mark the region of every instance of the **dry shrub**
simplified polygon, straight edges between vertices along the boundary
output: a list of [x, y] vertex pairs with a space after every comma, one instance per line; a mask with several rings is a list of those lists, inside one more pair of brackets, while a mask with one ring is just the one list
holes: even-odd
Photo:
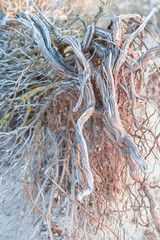
[[[89, 26], [90, 19], [78, 13], [74, 15], [72, 11], [68, 11], [71, 1], [57, 3], [49, 2], [46, 8], [40, 0], [37, 6], [28, 2], [27, 12], [25, 2], [17, 7], [12, 16], [10, 7], [14, 10], [17, 2], [7, 8], [8, 13], [0, 25], [0, 36], [1, 53], [0, 57], [1, 85], [1, 116], [1, 168], [8, 166], [8, 170], [3, 173], [2, 180], [5, 190], [4, 195], [10, 192], [7, 179], [15, 174], [17, 181], [22, 181], [24, 188], [18, 194], [25, 192], [31, 204], [19, 232], [19, 238], [23, 239], [22, 229], [28, 216], [35, 210], [35, 221], [27, 236], [30, 240], [41, 226], [47, 226], [47, 234], [49, 239], [93, 239], [96, 234], [96, 239], [131, 239], [125, 225], [127, 221], [155, 229], [160, 233], [160, 221], [151, 189], [159, 188], [157, 181], [150, 183], [149, 177], [158, 164], [160, 148], [158, 140], [159, 136], [159, 108], [160, 62], [157, 54], [160, 50], [160, 44], [145, 26], [153, 15], [153, 11], [145, 18], [135, 14], [114, 16], [106, 29], [96, 26], [97, 19], [102, 12], [101, 6]], [[148, 47], [145, 40], [145, 36], [152, 43], [152, 47]], [[57, 12], [65, 14], [62, 19], [55, 12], [55, 7]]]

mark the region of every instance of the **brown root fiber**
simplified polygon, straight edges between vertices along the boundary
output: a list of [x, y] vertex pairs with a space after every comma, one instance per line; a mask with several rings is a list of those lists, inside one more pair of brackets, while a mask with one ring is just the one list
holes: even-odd
[[[119, 240], [121, 235], [130, 237], [125, 225], [125, 217], [133, 216], [138, 225], [151, 226], [160, 234], [160, 220], [157, 212], [155, 200], [150, 190], [149, 176], [152, 168], [157, 163], [160, 150], [159, 141], [159, 104], [158, 87], [160, 83], [160, 62], [157, 55], [160, 51], [160, 43], [149, 35], [146, 25], [152, 17], [154, 10], [144, 19], [135, 14], [129, 15], [114, 16], [106, 28], [96, 26], [96, 19], [93, 25], [86, 25], [84, 30], [73, 30], [71, 22], [61, 26], [59, 20], [47, 18], [45, 12], [41, 11], [33, 4], [28, 3], [27, 11], [15, 11], [13, 18], [6, 18], [0, 26], [0, 44], [3, 43], [0, 59], [1, 80], [1, 109], [0, 116], [1, 120], [0, 133], [2, 167], [8, 164], [10, 174], [22, 169], [18, 174], [16, 180], [22, 179], [25, 190], [34, 210], [41, 215], [41, 220], [47, 223], [50, 239], [55, 239], [57, 233], [61, 239], [86, 239], [104, 234], [106, 240], [108, 235]], [[145, 41], [146, 36], [150, 37], [153, 43], [151, 48], [147, 47]], [[58, 217], [63, 207], [64, 217]], [[4, 172], [2, 180], [6, 179], [8, 172]], [[150, 223], [149, 213], [152, 217], [154, 226]], [[135, 213], [128, 214], [128, 208]], [[53, 215], [57, 216], [56, 220], [52, 221]], [[138, 216], [134, 209], [138, 208]]]

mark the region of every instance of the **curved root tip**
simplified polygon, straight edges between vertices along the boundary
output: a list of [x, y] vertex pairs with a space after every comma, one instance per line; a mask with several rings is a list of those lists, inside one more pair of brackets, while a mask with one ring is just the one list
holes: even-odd
[[93, 189], [92, 189], [88, 187], [86, 190], [80, 192], [77, 196], [77, 200], [81, 202], [84, 197], [90, 195]]

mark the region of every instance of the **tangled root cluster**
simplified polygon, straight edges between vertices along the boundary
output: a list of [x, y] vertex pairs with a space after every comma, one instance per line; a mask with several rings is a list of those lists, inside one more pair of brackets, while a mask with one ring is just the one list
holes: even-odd
[[[128, 216], [128, 211], [132, 211], [132, 220], [144, 226], [150, 226], [160, 232], [160, 221], [150, 188], [156, 188], [156, 184], [151, 184], [148, 180], [148, 175], [154, 168], [158, 160], [160, 149], [158, 141], [159, 135], [159, 104], [158, 87], [160, 83], [160, 61], [157, 56], [160, 51], [160, 44], [149, 31], [146, 26], [155, 11], [152, 11], [144, 20], [137, 14], [129, 15], [114, 16], [106, 29], [95, 25], [86, 25], [84, 32], [72, 29], [72, 25], [67, 24], [63, 26], [54, 20], [54, 24], [34, 4], [34, 12], [30, 10], [28, 5], [27, 11], [15, 13], [14, 18], [9, 17], [0, 23], [0, 73], [1, 94], [0, 99], [1, 109], [0, 116], [1, 168], [8, 166], [9, 170], [4, 172], [2, 176], [2, 181], [7, 194], [9, 190], [7, 179], [16, 173], [16, 181], [22, 181], [24, 189], [18, 194], [26, 193], [32, 207], [30, 214], [34, 209], [37, 221], [29, 232], [31, 235], [35, 234], [37, 225], [46, 223], [50, 239], [91, 239], [95, 234], [100, 239], [120, 239], [129, 235], [125, 227], [125, 220]], [[152, 39], [152, 48], [147, 47], [145, 35]], [[151, 214], [153, 222], [151, 223], [149, 214]]]

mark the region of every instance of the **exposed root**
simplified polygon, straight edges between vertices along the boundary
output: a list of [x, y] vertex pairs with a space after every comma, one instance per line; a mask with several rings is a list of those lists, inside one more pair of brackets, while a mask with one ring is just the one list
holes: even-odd
[[[43, 216], [48, 225], [48, 229], [51, 239], [56, 238], [55, 234], [62, 235], [62, 239], [69, 237], [73, 239], [80, 239], [86, 237], [87, 231], [90, 237], [95, 232], [106, 229], [105, 240], [109, 230], [116, 239], [120, 239], [121, 228], [125, 236], [129, 236], [123, 224], [124, 219], [123, 211], [127, 213], [128, 204], [131, 203], [130, 209], [134, 209], [131, 205], [138, 204], [140, 215], [142, 207], [149, 214], [144, 200], [144, 194], [148, 199], [155, 229], [160, 233], [160, 220], [153, 197], [150, 192], [150, 185], [147, 173], [151, 171], [150, 162], [145, 160], [155, 158], [155, 165], [160, 151], [158, 140], [159, 114], [158, 110], [159, 106], [158, 88], [160, 77], [159, 69], [160, 63], [153, 59], [160, 50], [159, 41], [152, 39], [154, 46], [148, 48], [144, 42], [146, 25], [153, 15], [154, 10], [144, 19], [134, 14], [128, 15], [114, 16], [106, 29], [96, 26], [87, 25], [84, 32], [71, 29], [72, 24], [61, 25], [57, 19], [50, 19], [33, 4], [28, 4], [27, 11], [16, 11], [13, 18], [6, 17], [5, 21], [0, 26], [0, 45], [2, 41], [0, 60], [1, 76], [1, 91], [0, 102], [1, 106], [0, 119], [0, 133], [2, 165], [8, 164], [13, 172], [20, 166], [22, 170], [18, 175], [17, 180], [21, 178], [28, 197], [35, 211]], [[52, 215], [59, 214], [61, 208], [65, 213], [65, 218], [56, 224], [52, 219]], [[129, 200], [121, 207], [118, 203], [120, 196], [122, 204], [126, 194]], [[133, 190], [132, 186], [137, 186], [139, 183], [141, 187], [137, 198], [137, 190]], [[46, 201], [45, 197], [51, 188], [50, 200]], [[114, 220], [119, 227], [113, 230]], [[150, 106], [154, 99], [154, 113]], [[147, 225], [149, 220], [143, 221], [141, 216], [142, 223]], [[84, 21], [79, 17], [81, 24], [85, 25]], [[128, 178], [129, 172], [134, 182]], [[4, 180], [9, 171], [3, 174]], [[111, 228], [107, 221], [113, 222]], [[79, 229], [85, 229], [84, 235]], [[143, 197], [140, 203], [141, 192]], [[34, 195], [38, 197], [34, 201]], [[98, 21], [96, 16], [94, 22]], [[136, 212], [133, 213], [136, 219]]]

